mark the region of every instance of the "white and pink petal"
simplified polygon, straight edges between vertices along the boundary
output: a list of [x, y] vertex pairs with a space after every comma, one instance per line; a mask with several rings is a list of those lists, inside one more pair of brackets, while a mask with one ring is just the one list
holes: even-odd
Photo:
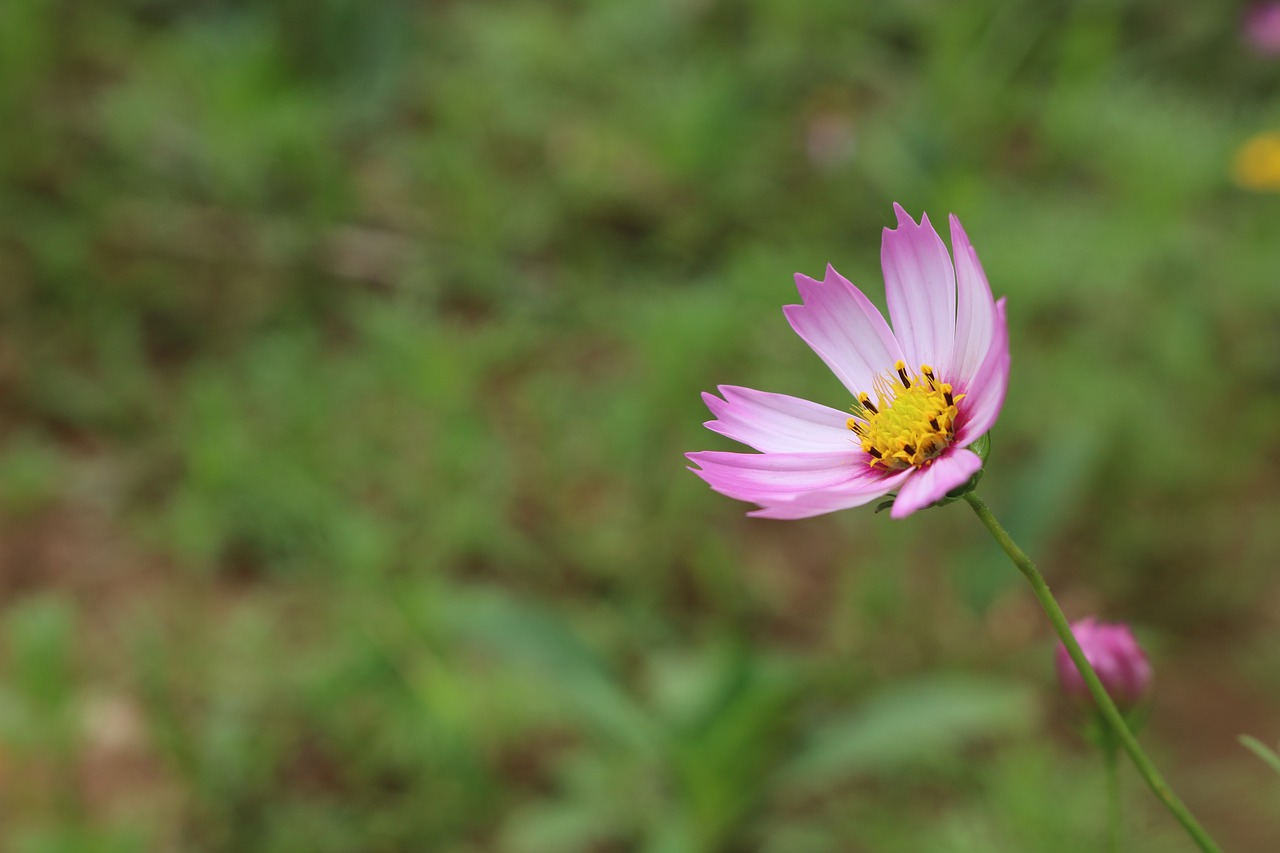
[[715, 490], [731, 497], [763, 504], [792, 499], [805, 493], [847, 488], [856, 489], [881, 476], [873, 476], [865, 454], [859, 448], [841, 452], [817, 453], [743, 453], [716, 451], [705, 451], [686, 454], [687, 458], [699, 467], [691, 469]]
[[991, 347], [995, 326], [995, 305], [986, 275], [968, 238], [957, 217], [950, 215], [952, 249], [955, 261], [957, 289], [954, 352], [945, 378], [962, 393], [966, 392]]
[[895, 519], [903, 518], [942, 499], [950, 491], [966, 483], [982, 466], [981, 458], [971, 451], [958, 448], [952, 448], [923, 468], [910, 470], [910, 475], [900, 487], [890, 514]]
[[1005, 309], [1005, 299], [1001, 298], [996, 304], [996, 316], [994, 332], [989, 350], [968, 389], [966, 398], [962, 401], [965, 417], [958, 425], [956, 444], [964, 448], [991, 429], [997, 419], [1003, 404], [1007, 390], [1010, 366], [1010, 358], [1007, 323]]
[[803, 304], [784, 306], [784, 313], [794, 330], [828, 366], [854, 397], [861, 392], [870, 392], [875, 378], [903, 357], [897, 341], [881, 313], [857, 287], [829, 266], [822, 282], [797, 273], [795, 279]]
[[792, 520], [805, 518], [864, 505], [884, 496], [900, 486], [913, 471], [907, 470], [873, 480], [869, 480], [843, 489], [805, 493], [790, 500], [784, 500], [766, 504], [760, 509], [747, 514], [753, 517], [781, 520]]
[[899, 205], [894, 204], [899, 227], [883, 231], [881, 257], [885, 280], [887, 304], [895, 335], [910, 368], [917, 371], [922, 364], [928, 364], [945, 377], [950, 372], [956, 326], [956, 285], [954, 268], [943, 243], [925, 215], [918, 225]]
[[848, 413], [795, 397], [736, 386], [719, 386], [720, 397], [706, 392], [702, 398], [716, 419], [704, 424], [710, 429], [762, 452], [843, 452], [857, 447], [853, 435], [847, 427]]

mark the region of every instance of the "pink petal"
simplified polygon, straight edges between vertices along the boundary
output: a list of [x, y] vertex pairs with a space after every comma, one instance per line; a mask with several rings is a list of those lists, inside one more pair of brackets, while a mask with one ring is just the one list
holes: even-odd
[[773, 503], [747, 514], [753, 517], [781, 520], [792, 520], [805, 518], [863, 505], [891, 492], [911, 474], [912, 470], [906, 470], [880, 480], [869, 482], [857, 489], [817, 492], [800, 495], [791, 500]]
[[686, 454], [688, 458], [701, 468], [692, 470], [715, 490], [731, 497], [764, 505], [788, 501], [813, 492], [832, 491], [858, 491], [884, 478], [883, 472], [873, 471], [867, 463], [868, 458], [859, 448], [837, 453], [742, 453], [707, 451]]
[[990, 348], [995, 322], [994, 302], [988, 281], [975, 252], [957, 217], [950, 215], [952, 249], [955, 261], [958, 296], [954, 348], [951, 369], [945, 378], [965, 393], [973, 377], [980, 367]]
[[795, 331], [806, 341], [853, 395], [872, 389], [874, 377], [892, 369], [894, 362], [903, 357], [898, 343], [878, 309], [851, 283], [828, 265], [823, 283], [797, 273], [795, 279], [804, 304], [784, 306], [784, 313]]
[[942, 499], [947, 493], [968, 481], [982, 466], [981, 459], [972, 451], [953, 448], [926, 467], [915, 470], [899, 490], [891, 511], [891, 518], [901, 519]]
[[963, 448], [991, 429], [997, 419], [1003, 404], [1007, 390], [1010, 365], [1008, 333], [1005, 309], [1005, 299], [1001, 298], [995, 305], [996, 318], [993, 338], [983, 363], [969, 386], [963, 405], [965, 417], [957, 432], [957, 444]]
[[847, 429], [848, 413], [791, 396], [732, 386], [719, 386], [723, 399], [704, 392], [703, 399], [717, 419], [704, 424], [710, 429], [763, 452], [845, 452], [857, 446], [854, 435]]
[[944, 377], [953, 374], [952, 362], [956, 321], [956, 283], [954, 269], [943, 243], [925, 215], [918, 226], [897, 203], [894, 204], [899, 226], [896, 230], [884, 229], [881, 256], [885, 279], [887, 304], [895, 333], [911, 369], [916, 370], [923, 364], [928, 364]]

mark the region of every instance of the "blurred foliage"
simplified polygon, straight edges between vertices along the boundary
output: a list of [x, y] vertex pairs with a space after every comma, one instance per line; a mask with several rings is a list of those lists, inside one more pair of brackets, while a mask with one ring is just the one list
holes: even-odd
[[[1230, 184], [1236, 148], [1280, 123], [1279, 66], [1247, 51], [1234, 12], [1201, 3], [692, 0], [539, 3], [318, 0], [16, 0], [0, 7], [0, 457], [0, 846], [17, 851], [836, 851], [1077, 851], [1102, 838], [1100, 771], [1052, 708], [1050, 641], [1015, 575], [957, 505], [898, 524], [867, 512], [789, 524], [752, 522], [681, 469], [683, 451], [729, 445], [702, 429], [698, 392], [730, 382], [846, 405], [842, 391], [779, 317], [792, 273], [833, 265], [877, 294], [879, 233], [897, 200], [913, 213], [960, 214], [1010, 315], [1015, 373], [982, 489], [1075, 611], [1135, 621], [1148, 630], [1161, 685], [1148, 738], [1228, 847], [1267, 849], [1280, 830], [1240, 731], [1276, 742], [1277, 584], [1280, 447], [1280, 199]], [[1184, 848], [1134, 782], [1129, 830], [1152, 851]]]
[[1260, 758], [1272, 769], [1280, 774], [1280, 757], [1269, 747], [1256, 739], [1243, 734], [1240, 738], [1240, 743]]

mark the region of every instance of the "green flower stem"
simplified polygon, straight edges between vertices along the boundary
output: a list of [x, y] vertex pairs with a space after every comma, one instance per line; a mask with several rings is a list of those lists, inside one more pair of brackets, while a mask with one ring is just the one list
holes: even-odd
[[1220, 849], [1164, 780], [1136, 740], [1090, 664], [1070, 629], [1068, 621], [1042, 576], [1028, 557], [1016, 544], [976, 493], [971, 492], [963, 496], [996, 541], [1026, 578], [1085, 682], [1103, 718], [1150, 788], [1205, 853], [1220, 853]]

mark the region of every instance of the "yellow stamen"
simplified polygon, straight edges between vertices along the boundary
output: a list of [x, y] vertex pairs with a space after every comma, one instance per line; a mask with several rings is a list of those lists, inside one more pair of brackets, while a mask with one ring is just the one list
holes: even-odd
[[909, 467], [923, 468], [951, 445], [954, 439], [957, 404], [966, 395], [953, 395], [953, 386], [939, 381], [930, 365], [921, 365], [919, 374], [909, 372], [904, 362], [897, 361], [892, 372], [876, 378], [874, 385], [876, 402], [865, 392], [858, 395], [860, 407], [857, 414], [847, 421], [847, 427], [859, 437], [863, 451], [870, 456], [870, 465], [888, 470], [900, 470]]
[[906, 370], [906, 366], [904, 362], [900, 360], [896, 362], [894, 367], [900, 380], [904, 387], [909, 389], [911, 386], [911, 382], [908, 374]]

